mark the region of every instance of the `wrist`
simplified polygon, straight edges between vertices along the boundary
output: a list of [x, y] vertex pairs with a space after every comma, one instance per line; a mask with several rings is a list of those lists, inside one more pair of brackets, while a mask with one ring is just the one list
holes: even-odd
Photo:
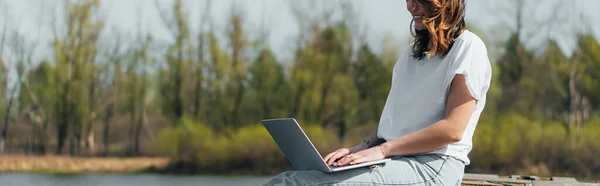
[[351, 154], [352, 153], [353, 153], [364, 150], [365, 149], [366, 149], [362, 144], [358, 144], [360, 145], [357, 145], [353, 147], [349, 148]]
[[384, 157], [385, 157], [389, 156], [390, 152], [389, 154], [389, 144], [387, 143], [383, 143], [379, 145], [378, 146], [379, 150], [380, 150]]

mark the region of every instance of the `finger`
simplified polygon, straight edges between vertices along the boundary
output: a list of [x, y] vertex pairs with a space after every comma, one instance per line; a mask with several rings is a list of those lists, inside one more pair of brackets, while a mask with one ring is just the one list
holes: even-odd
[[354, 164], [358, 164], [366, 162], [366, 158], [365, 157], [362, 157], [358, 158], [350, 162], [349, 164], [354, 165]]
[[339, 151], [334, 151], [336, 152], [331, 153], [327, 156], [325, 161], [329, 167], [335, 160], [336, 160], [339, 153]]
[[329, 153], [329, 154], [325, 156], [324, 161], [329, 165], [330, 165], [329, 160], [330, 162], [330, 159], [333, 155], [335, 152], [331, 153]]
[[337, 161], [336, 162], [336, 166], [341, 166], [345, 165], [343, 164], [348, 158], [348, 156], [344, 156], [346, 157], [340, 159]]
[[344, 166], [348, 164], [350, 162], [354, 160], [359, 157], [355, 154], [350, 154], [338, 161], [338, 163], [340, 166]]
[[362, 158], [362, 156], [357, 154], [358, 155], [356, 155], [350, 159], [344, 164], [347, 165], [352, 165], [352, 162], [356, 161], [358, 159]]
[[337, 153], [333, 155], [328, 163], [328, 165], [330, 165], [334, 162], [345, 156], [346, 156], [346, 154], [338, 152], [339, 153]]
[[330, 164], [333, 163], [334, 159], [333, 156], [335, 155], [332, 154], [326, 158], [325, 159], [325, 164], [326, 162], [328, 166], [332, 165]]
[[351, 155], [347, 155], [341, 158], [337, 161], [337, 166], [342, 166], [343, 165], [343, 161], [344, 162], [349, 158], [350, 158]]

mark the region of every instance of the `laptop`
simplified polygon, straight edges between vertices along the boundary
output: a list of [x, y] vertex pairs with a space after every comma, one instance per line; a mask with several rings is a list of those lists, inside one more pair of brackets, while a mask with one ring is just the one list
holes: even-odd
[[322, 172], [334, 172], [346, 170], [383, 163], [392, 159], [385, 159], [376, 161], [366, 162], [359, 164], [339, 167], [327, 165], [320, 154], [294, 118], [281, 118], [279, 119], [273, 119], [263, 120], [261, 121], [276, 143], [296, 170], [318, 170]]

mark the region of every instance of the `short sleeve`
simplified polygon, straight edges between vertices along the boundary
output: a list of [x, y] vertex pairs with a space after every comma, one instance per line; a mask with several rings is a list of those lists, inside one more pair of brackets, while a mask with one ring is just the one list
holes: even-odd
[[464, 76], [466, 80], [466, 84], [472, 97], [477, 100], [484, 98], [486, 93], [489, 88], [491, 80], [491, 65], [488, 58], [485, 44], [477, 37], [473, 35], [473, 38], [461, 40], [460, 43], [456, 43], [458, 48], [454, 54], [450, 74], [451, 78], [450, 83], [456, 74], [460, 74]]

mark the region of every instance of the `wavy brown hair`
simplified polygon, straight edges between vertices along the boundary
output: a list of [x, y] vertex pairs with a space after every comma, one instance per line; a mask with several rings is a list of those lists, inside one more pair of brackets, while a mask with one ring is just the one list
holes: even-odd
[[426, 31], [413, 31], [415, 30], [412, 25], [415, 22], [411, 22], [411, 32], [413, 36], [413, 57], [420, 59], [426, 57], [429, 59], [437, 55], [446, 56], [449, 52], [455, 39], [466, 30], [465, 16], [466, 4], [465, 0], [416, 0], [428, 10], [428, 12], [423, 19], [423, 23], [426, 27]]

